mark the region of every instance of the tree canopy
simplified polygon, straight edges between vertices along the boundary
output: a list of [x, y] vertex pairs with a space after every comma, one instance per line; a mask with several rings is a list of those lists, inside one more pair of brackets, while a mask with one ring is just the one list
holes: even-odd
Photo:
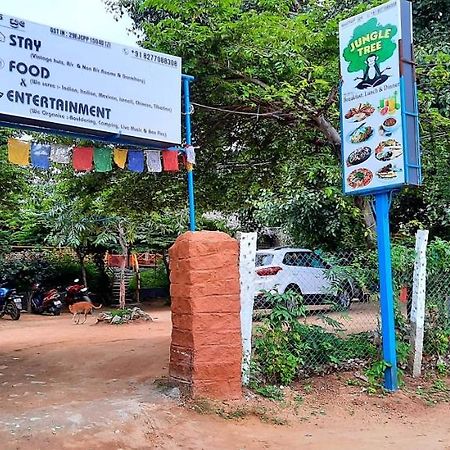
[[[241, 210], [249, 220], [249, 226], [260, 224], [287, 225], [296, 241], [317, 246], [365, 245], [373, 227], [373, 220], [367, 201], [342, 197], [340, 175], [340, 139], [338, 131], [338, 21], [383, 2], [350, 0], [300, 1], [217, 0], [209, 2], [174, 0], [153, 0], [131, 1], [105, 1], [117, 13], [126, 9], [134, 20], [135, 26], [145, 32], [143, 46], [182, 56], [185, 71], [197, 76], [193, 88], [195, 140], [201, 146], [199, 164], [200, 204], [210, 207], [212, 199], [223, 210]], [[448, 132], [449, 82], [449, 16], [446, 1], [414, 1], [414, 18], [424, 171], [424, 187], [404, 189], [396, 198], [392, 218], [394, 230], [411, 233], [419, 226], [428, 227], [436, 236], [449, 237], [449, 179], [447, 175], [450, 147]]]
[[[192, 86], [194, 141], [199, 147], [195, 176], [200, 228], [224, 228], [224, 223], [212, 222], [202, 217], [203, 212], [219, 211], [224, 216], [239, 215], [241, 230], [254, 230], [269, 226], [285, 228], [297, 245], [332, 249], [350, 249], [372, 245], [373, 219], [367, 199], [343, 197], [341, 182], [338, 95], [339, 77], [337, 28], [340, 20], [382, 2], [378, 1], [338, 0], [213, 0], [209, 1], [179, 0], [104, 0], [116, 15], [128, 10], [136, 27], [144, 32], [142, 45], [147, 48], [182, 56], [184, 71], [197, 77]], [[0, 240], [4, 244], [62, 243], [92, 249], [115, 245], [114, 223], [124, 220], [135, 235], [134, 241], [152, 248], [168, 246], [179, 233], [187, 229], [187, 198], [184, 174], [135, 174], [117, 169], [109, 173], [74, 174], [71, 170], [59, 167], [48, 172], [17, 168], [6, 163], [6, 138], [16, 132], [2, 128], [0, 138], [0, 175], [2, 179]], [[393, 229], [399, 237], [410, 237], [419, 226], [429, 228], [433, 236], [450, 239], [450, 138], [448, 132], [450, 121], [450, 27], [446, 0], [413, 2], [424, 172], [424, 185], [419, 188], [405, 188], [396, 197], [392, 212]], [[73, 143], [65, 139], [35, 135], [34, 139]]]

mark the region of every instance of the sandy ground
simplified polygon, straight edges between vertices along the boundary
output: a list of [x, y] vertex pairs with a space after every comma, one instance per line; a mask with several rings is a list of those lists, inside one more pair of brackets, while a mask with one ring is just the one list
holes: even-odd
[[102, 324], [94, 325], [95, 319], [91, 316], [86, 325], [73, 325], [68, 314], [57, 317], [23, 315], [20, 321], [0, 320], [0, 449], [176, 449], [390, 449], [450, 449], [450, 405], [442, 401], [429, 407], [423, 399], [405, 392], [381, 397], [370, 397], [357, 386], [350, 386], [346, 381], [350, 374], [318, 378], [298, 386], [295, 400], [281, 404], [259, 399], [248, 392], [246, 400], [224, 404], [184, 403], [173, 388], [161, 387], [162, 382], [154, 382], [167, 375], [170, 328], [170, 310], [153, 308], [149, 312], [158, 319], [152, 322], [115, 326]]
[[[332, 318], [341, 324], [343, 333], [346, 334], [359, 333], [368, 331], [370, 332], [378, 330], [379, 312], [379, 305], [376, 303], [369, 303], [353, 302], [350, 309], [348, 311], [338, 312], [332, 312], [324, 310], [320, 311], [325, 315]], [[333, 332], [333, 328], [320, 319], [320, 314], [311, 313], [306, 319], [306, 323], [318, 325]]]
[[[332, 326], [326, 323], [327, 322], [320, 317], [325, 316], [335, 320], [340, 324], [341, 331], [344, 335], [365, 332], [375, 332], [379, 327], [379, 304], [374, 302], [370, 303], [353, 302], [349, 310], [340, 312], [331, 311], [329, 307], [319, 306], [307, 306], [308, 311], [305, 318], [301, 320], [308, 324], [312, 324], [320, 326], [330, 331], [335, 331]], [[255, 311], [254, 320], [256, 321], [270, 314], [271, 309], [259, 309]]]

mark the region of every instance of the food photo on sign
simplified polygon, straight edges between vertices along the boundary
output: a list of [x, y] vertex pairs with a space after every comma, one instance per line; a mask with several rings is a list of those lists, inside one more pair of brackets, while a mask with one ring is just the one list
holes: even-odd
[[342, 154], [344, 177], [344, 192], [350, 194], [374, 191], [405, 184], [405, 163], [403, 145], [403, 133], [401, 103], [399, 44], [401, 37], [400, 5], [398, 1], [392, 1], [377, 8], [346, 20], [340, 23], [341, 111]]

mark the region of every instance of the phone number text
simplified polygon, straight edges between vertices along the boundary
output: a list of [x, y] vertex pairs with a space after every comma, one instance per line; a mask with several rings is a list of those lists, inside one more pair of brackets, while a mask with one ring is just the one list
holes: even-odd
[[153, 54], [138, 50], [131, 50], [132, 55], [136, 58], [146, 60], [150, 62], [154, 62], [173, 67], [177, 67], [179, 62], [175, 59]]

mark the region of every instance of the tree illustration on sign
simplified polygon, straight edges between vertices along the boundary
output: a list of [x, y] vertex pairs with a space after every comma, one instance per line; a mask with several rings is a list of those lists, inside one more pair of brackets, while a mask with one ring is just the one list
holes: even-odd
[[361, 81], [355, 86], [359, 89], [364, 89], [381, 85], [390, 77], [385, 73], [390, 67], [381, 70], [379, 65], [392, 57], [397, 46], [396, 42], [392, 39], [396, 36], [398, 30], [395, 25], [389, 25], [383, 26], [379, 24], [377, 18], [373, 18], [354, 29], [353, 35], [343, 53], [344, 58], [349, 64], [348, 69], [348, 73], [363, 71], [363, 76], [354, 79]]

